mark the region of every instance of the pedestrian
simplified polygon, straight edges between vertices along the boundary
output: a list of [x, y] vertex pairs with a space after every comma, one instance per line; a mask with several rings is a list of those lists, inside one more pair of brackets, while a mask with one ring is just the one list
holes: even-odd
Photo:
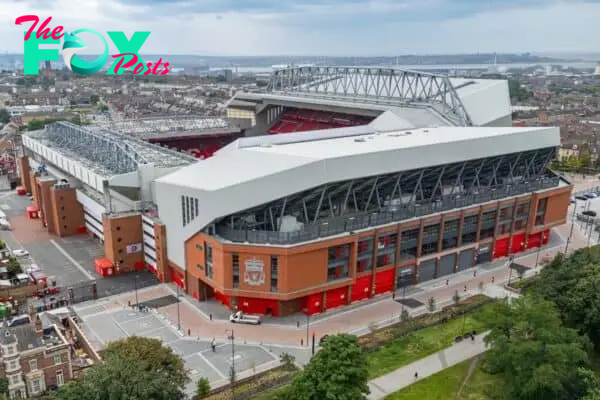
[[217, 351], [216, 350], [215, 338], [213, 338], [211, 342], [212, 353], [213, 352]]
[[446, 282], [446, 286], [450, 285], [449, 284], [449, 279], [447, 279]]
[[493, 283], [495, 282], [495, 278], [493, 275], [491, 281]]
[[414, 377], [415, 380], [419, 379], [418, 378], [418, 372], [415, 372]]
[[474, 342], [475, 341], [475, 337], [472, 333], [470, 336], [472, 341]]
[[467, 290], [467, 286], [465, 284], [464, 288], [464, 292], [468, 291]]

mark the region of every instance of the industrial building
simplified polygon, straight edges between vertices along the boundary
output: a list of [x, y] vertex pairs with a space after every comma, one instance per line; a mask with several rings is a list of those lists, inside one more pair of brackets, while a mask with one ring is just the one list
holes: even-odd
[[[50, 126], [44, 132], [27, 134], [23, 142], [30, 156], [21, 161], [19, 170], [29, 171], [33, 165], [31, 185], [39, 185], [34, 197], [48, 221], [48, 204], [61, 205], [53, 193], [62, 190], [60, 181], [43, 186], [44, 176], [34, 176], [40, 164], [64, 174], [79, 204], [85, 204], [81, 193], [94, 192], [98, 219], [102, 224], [107, 259], [121, 267], [148, 265], [161, 280], [174, 282], [198, 301], [215, 299], [234, 309], [277, 316], [300, 312], [314, 314], [453, 273], [547, 243], [550, 229], [564, 223], [572, 186], [547, 168], [560, 142], [559, 129], [512, 127], [507, 81], [457, 79], [400, 69], [308, 66], [275, 70], [265, 92], [238, 92], [228, 104], [228, 116], [242, 122], [245, 135], [219, 150], [212, 157], [198, 161], [125, 135], [124, 128], [98, 131], [64, 124]], [[131, 151], [113, 155], [84, 149], [88, 136], [109, 135], [111, 141], [87, 148], [113, 149], [126, 143], [157, 151], [157, 157], [172, 155], [172, 161], [163, 165]], [[88, 175], [78, 173], [52, 152], [85, 167]], [[146, 258], [119, 258], [133, 250], [144, 253]], [[58, 129], [74, 132], [76, 139], [67, 139]], [[86, 184], [92, 168], [98, 176]]]

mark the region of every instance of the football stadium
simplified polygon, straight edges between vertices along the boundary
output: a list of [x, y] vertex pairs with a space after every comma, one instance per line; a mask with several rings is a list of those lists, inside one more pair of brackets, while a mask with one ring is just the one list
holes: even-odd
[[[77, 127], [61, 123], [24, 135], [25, 155], [17, 163], [29, 190], [37, 184], [33, 200], [44, 216], [61, 207], [55, 192], [69, 189], [83, 216], [66, 235], [91, 230], [88, 215], [94, 209], [94, 235], [104, 234], [106, 263], [117, 272], [146, 267], [164, 281], [172, 281], [200, 302], [213, 299], [244, 312], [280, 316], [300, 312], [315, 314], [454, 273], [545, 244], [551, 228], [565, 223], [572, 185], [547, 168], [560, 144], [559, 129], [513, 127], [507, 81], [460, 79], [394, 68], [326, 67], [291, 67], [274, 72], [265, 91], [239, 92], [228, 102], [227, 119], [236, 122], [241, 136], [202, 160], [152, 143], [150, 135], [131, 137], [139, 125], [101, 128]], [[83, 143], [97, 137], [94, 146], [113, 151], [111, 158], [85, 150], [51, 132], [70, 130]]]

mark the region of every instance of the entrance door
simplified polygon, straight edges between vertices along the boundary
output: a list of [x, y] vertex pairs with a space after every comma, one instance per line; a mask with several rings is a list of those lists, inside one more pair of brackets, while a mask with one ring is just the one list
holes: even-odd
[[424, 282], [429, 281], [435, 278], [436, 267], [437, 261], [436, 259], [426, 261], [422, 262], [419, 266], [419, 282]]
[[454, 271], [456, 260], [456, 255], [454, 254], [451, 254], [444, 256], [440, 259], [438, 267], [438, 272], [437, 277], [440, 277], [454, 273]]

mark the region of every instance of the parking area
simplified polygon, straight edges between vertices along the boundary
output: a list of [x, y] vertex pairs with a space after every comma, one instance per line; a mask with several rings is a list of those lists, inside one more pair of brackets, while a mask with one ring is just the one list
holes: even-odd
[[66, 287], [76, 285], [95, 280], [97, 284], [97, 293], [99, 297], [103, 297], [126, 292], [134, 290], [136, 286], [142, 288], [155, 285], [159, 282], [152, 274], [146, 271], [116, 277], [102, 278], [95, 272], [94, 260], [104, 254], [103, 245], [99, 242], [92, 239], [86, 235], [80, 235], [62, 238], [48, 234], [39, 220], [30, 220], [25, 215], [25, 207], [32, 203], [26, 196], [19, 196], [13, 192], [0, 195], [0, 207], [7, 215], [12, 226], [12, 231], [0, 231], [0, 239], [4, 240], [11, 249], [26, 249], [31, 256], [21, 258], [20, 262], [24, 266], [34, 263], [41, 267], [46, 276], [54, 277], [58, 286]]
[[184, 359], [186, 366], [190, 371], [191, 379], [189, 391], [193, 392], [195, 382], [201, 377], [205, 377], [213, 384], [228, 379], [232, 366], [238, 374], [278, 362], [278, 356], [264, 347], [257, 345], [241, 344], [234, 341], [234, 348], [228, 341], [224, 331], [223, 337], [215, 338], [218, 345], [214, 353], [211, 348], [209, 340], [183, 336], [166, 318], [154, 312], [141, 312], [127, 307], [115, 306], [115, 303], [105, 302], [90, 302], [73, 306], [83, 323], [82, 327], [86, 335], [94, 347], [99, 350], [108, 342], [121, 339], [133, 335], [158, 339], [171, 348]]

